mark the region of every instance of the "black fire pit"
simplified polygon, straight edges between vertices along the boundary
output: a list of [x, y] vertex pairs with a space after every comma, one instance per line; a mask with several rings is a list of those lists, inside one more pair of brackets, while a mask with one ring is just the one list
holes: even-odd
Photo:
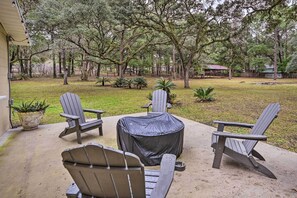
[[140, 159], [144, 165], [159, 165], [161, 161], [162, 155], [166, 153], [175, 154], [178, 158], [182, 152], [183, 148], [184, 124], [180, 120], [168, 113], [159, 113], [155, 114], [150, 114], [146, 116], [136, 117], [125, 117], [120, 119], [117, 124], [117, 141], [119, 149], [133, 153], [137, 155]]

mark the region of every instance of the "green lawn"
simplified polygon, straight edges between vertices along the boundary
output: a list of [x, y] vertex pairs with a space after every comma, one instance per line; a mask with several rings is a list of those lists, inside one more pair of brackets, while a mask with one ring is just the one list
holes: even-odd
[[[191, 89], [184, 89], [182, 80], [173, 81], [178, 86], [172, 92], [177, 94], [177, 99], [182, 104], [178, 106], [174, 106], [170, 112], [177, 115], [206, 124], [211, 125], [213, 120], [221, 120], [254, 123], [266, 105], [272, 102], [279, 102], [281, 105], [281, 111], [278, 118], [276, 119], [266, 133], [269, 143], [292, 151], [297, 152], [297, 112], [296, 108], [297, 100], [297, 79], [279, 79], [275, 85], [263, 85], [259, 82], [275, 82], [268, 79], [244, 78], [235, 78], [231, 80], [225, 79], [196, 79], [190, 81]], [[62, 110], [59, 101], [59, 96], [66, 92], [74, 92], [80, 96], [84, 108], [88, 108], [101, 109], [107, 111], [103, 116], [108, 116], [141, 112], [146, 110], [139, 107], [148, 102], [147, 96], [152, 90], [156, 80], [152, 78], [148, 78], [149, 87], [141, 90], [132, 89], [112, 88], [110, 86], [102, 87], [95, 84], [95, 79], [87, 82], [81, 82], [78, 77], [71, 77], [69, 80], [69, 85], [63, 86], [63, 79], [40, 78], [27, 81], [12, 81], [12, 96], [17, 104], [23, 100], [44, 99], [50, 104], [42, 123], [53, 123], [65, 121], [59, 115]], [[204, 103], [196, 102], [192, 92], [194, 88], [204, 87], [213, 86], [216, 100], [213, 102]], [[232, 128], [232, 130], [241, 133], [246, 131]], [[17, 118], [14, 116], [14, 123], [18, 124]], [[230, 132], [231, 129], [227, 128]]]

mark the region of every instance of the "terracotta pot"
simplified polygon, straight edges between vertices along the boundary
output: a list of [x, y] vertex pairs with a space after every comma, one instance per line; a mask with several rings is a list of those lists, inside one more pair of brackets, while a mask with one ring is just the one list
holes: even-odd
[[18, 112], [18, 114], [21, 124], [23, 128], [23, 130], [27, 131], [30, 130], [37, 129], [44, 114], [44, 112], [42, 111], [38, 111], [36, 112], [29, 112], [25, 113], [21, 112]]

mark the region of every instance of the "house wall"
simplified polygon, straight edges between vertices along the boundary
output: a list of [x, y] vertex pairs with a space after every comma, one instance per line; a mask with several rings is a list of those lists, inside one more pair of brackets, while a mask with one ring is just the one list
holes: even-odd
[[9, 118], [9, 110], [8, 106], [9, 94], [9, 87], [7, 75], [8, 73], [8, 58], [7, 49], [6, 36], [4, 33], [5, 31], [0, 22], [0, 136], [9, 129], [10, 125]]

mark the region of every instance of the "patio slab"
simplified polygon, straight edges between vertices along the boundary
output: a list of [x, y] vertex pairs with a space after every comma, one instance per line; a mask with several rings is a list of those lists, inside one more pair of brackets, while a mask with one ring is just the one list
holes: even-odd
[[[184, 148], [181, 157], [178, 159], [186, 163], [186, 170], [182, 172], [175, 172], [174, 180], [167, 197], [240, 197], [297, 197], [297, 154], [261, 142], [256, 146], [256, 150], [264, 156], [267, 161], [261, 163], [269, 168], [276, 176], [277, 180], [271, 179], [255, 171], [249, 169], [237, 163], [230, 158], [224, 155], [220, 169], [212, 169], [212, 163], [214, 155], [210, 146], [211, 133], [215, 128], [186, 119], [178, 117], [184, 122], [185, 126]], [[78, 146], [75, 134], [66, 136], [62, 138], [58, 138], [59, 133], [64, 129], [67, 123], [59, 123], [57, 124], [41, 125], [38, 130], [24, 132], [19, 129], [14, 130], [15, 135], [13, 140], [9, 142], [4, 151], [0, 153], [0, 193], [3, 198], [18, 197], [22, 198], [29, 197], [35, 198], [46, 197], [65, 197], [65, 191], [72, 180], [69, 174], [62, 164], [61, 152], [66, 149]], [[93, 142], [117, 148], [116, 137], [116, 123], [123, 116], [103, 117], [103, 128], [104, 136], [98, 136], [98, 130], [93, 130], [82, 135], [83, 144]], [[141, 113], [132, 116], [146, 115]]]

